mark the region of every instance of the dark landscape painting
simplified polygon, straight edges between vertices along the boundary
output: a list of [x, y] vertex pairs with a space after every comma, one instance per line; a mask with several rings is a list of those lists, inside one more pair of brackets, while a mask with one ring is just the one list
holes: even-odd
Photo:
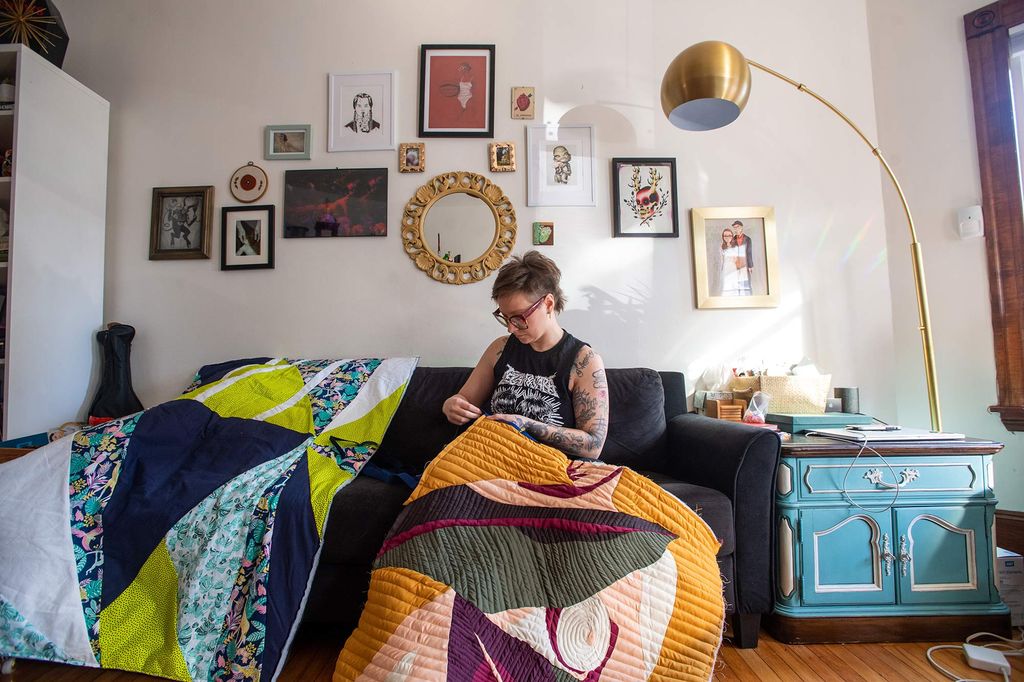
[[386, 168], [362, 169], [288, 170], [285, 177], [284, 238], [324, 237], [387, 236], [387, 194], [388, 176]]

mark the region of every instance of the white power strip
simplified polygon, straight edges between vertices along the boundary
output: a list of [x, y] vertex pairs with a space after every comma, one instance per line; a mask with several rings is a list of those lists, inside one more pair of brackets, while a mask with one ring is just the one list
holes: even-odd
[[966, 661], [972, 667], [976, 669], [1003, 674], [1005, 678], [1010, 676], [1011, 667], [1004, 654], [997, 650], [966, 643], [963, 646], [963, 650]]

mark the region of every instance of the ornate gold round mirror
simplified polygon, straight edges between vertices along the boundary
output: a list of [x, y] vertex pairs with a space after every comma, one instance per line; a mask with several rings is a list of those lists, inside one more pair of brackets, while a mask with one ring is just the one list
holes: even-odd
[[517, 227], [515, 212], [510, 200], [500, 188], [483, 175], [465, 171], [452, 171], [436, 176], [420, 187], [406, 204], [402, 221], [402, 238], [405, 251], [419, 269], [435, 280], [450, 284], [465, 284], [484, 280], [510, 255], [515, 242]]

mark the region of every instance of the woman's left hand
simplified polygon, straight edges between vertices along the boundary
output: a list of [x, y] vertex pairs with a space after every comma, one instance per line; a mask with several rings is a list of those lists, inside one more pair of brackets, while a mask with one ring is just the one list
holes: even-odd
[[526, 417], [520, 415], [500, 414], [494, 414], [487, 417], [490, 419], [502, 422], [509, 424], [518, 430], [524, 431], [529, 421]]

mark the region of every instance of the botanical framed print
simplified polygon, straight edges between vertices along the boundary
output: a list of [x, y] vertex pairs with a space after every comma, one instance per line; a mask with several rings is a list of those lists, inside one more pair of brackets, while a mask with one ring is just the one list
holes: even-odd
[[311, 124], [297, 124], [295, 125], [269, 125], [265, 127], [264, 144], [265, 149], [264, 158], [268, 160], [309, 160], [312, 140], [311, 133]]
[[387, 235], [387, 211], [388, 173], [387, 168], [291, 170], [285, 172], [284, 238], [383, 236]]
[[494, 79], [495, 45], [421, 45], [419, 97], [419, 137], [493, 137]]
[[527, 206], [596, 206], [594, 179], [594, 142], [593, 127], [589, 125], [551, 125], [527, 126], [527, 165], [528, 181]]
[[275, 207], [271, 205], [260, 205], [256, 206], [222, 207], [221, 244], [221, 270], [270, 269], [274, 268], [274, 233]]
[[499, 142], [489, 144], [490, 170], [493, 172], [510, 172], [516, 170], [515, 144], [512, 142]]
[[533, 239], [532, 241], [533, 245], [554, 246], [554, 223], [549, 221], [537, 221], [532, 224]]
[[514, 86], [511, 92], [511, 119], [530, 120], [535, 119], [535, 88], [524, 86]]
[[328, 152], [344, 151], [395, 150], [395, 97], [397, 74], [391, 71], [379, 72], [339, 73], [329, 75], [329, 123]]
[[192, 259], [209, 259], [210, 237], [213, 207], [214, 187], [208, 186], [170, 187], [153, 188], [149, 260]]
[[691, 208], [697, 305], [699, 309], [775, 307], [779, 304], [778, 269], [776, 227], [773, 207]]
[[676, 187], [675, 158], [612, 158], [614, 237], [679, 237]]
[[409, 172], [424, 172], [425, 168], [425, 143], [401, 143], [399, 147], [399, 171], [404, 173]]

